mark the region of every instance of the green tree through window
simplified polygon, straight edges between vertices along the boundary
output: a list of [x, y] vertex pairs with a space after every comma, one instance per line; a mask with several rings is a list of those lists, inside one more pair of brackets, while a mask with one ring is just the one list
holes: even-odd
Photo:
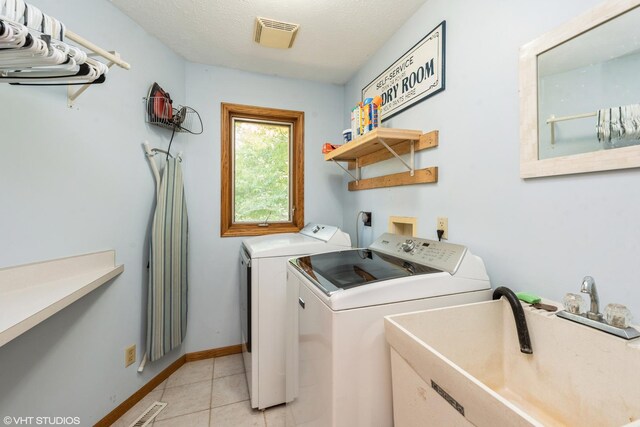
[[235, 169], [234, 190], [234, 222], [263, 222], [268, 218], [268, 222], [290, 221], [290, 159], [291, 129], [290, 125], [283, 125], [261, 122], [235, 120], [233, 128], [234, 132], [234, 155]]

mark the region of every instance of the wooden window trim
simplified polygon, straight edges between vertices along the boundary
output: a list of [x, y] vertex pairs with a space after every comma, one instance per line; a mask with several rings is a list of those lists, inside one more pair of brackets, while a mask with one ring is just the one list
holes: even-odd
[[[290, 232], [296, 232], [302, 229], [304, 225], [304, 112], [226, 103], [221, 103], [221, 237], [253, 236]], [[292, 174], [291, 181], [292, 204], [295, 208], [291, 222], [283, 223], [270, 223], [268, 227], [259, 226], [258, 223], [234, 224], [232, 212], [233, 169], [232, 148], [232, 123], [234, 118], [243, 118], [259, 120], [285, 121], [293, 123]]]

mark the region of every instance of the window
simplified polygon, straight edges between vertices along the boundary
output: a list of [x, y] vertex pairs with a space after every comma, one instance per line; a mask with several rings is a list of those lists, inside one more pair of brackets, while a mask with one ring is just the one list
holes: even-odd
[[221, 236], [246, 236], [300, 231], [304, 224], [303, 194], [304, 157], [303, 153], [304, 117], [303, 112], [221, 103], [221, 137], [222, 141], [221, 164], [222, 195], [221, 200]]

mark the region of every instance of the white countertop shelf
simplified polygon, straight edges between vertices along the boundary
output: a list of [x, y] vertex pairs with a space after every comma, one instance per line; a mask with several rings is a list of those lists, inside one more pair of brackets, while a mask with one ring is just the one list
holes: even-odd
[[115, 265], [115, 250], [106, 251], [0, 269], [0, 346], [2, 346], [112, 279], [124, 271], [124, 265]]

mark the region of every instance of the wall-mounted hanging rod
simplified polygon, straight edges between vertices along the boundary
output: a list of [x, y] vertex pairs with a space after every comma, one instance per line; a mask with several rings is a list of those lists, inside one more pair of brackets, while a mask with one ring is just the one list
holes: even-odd
[[120, 55], [116, 52], [110, 52], [102, 48], [87, 40], [73, 32], [67, 29], [65, 32], [65, 37], [74, 42], [82, 46], [100, 56], [112, 62], [122, 68], [129, 71], [131, 67], [130, 64], [121, 59]]
[[555, 145], [555, 124], [556, 122], [572, 120], [579, 119], [588, 118], [597, 116], [597, 112], [593, 112], [589, 113], [585, 113], [581, 114], [564, 116], [560, 117], [556, 117], [552, 114], [545, 122], [550, 125], [551, 141], [550, 140], [551, 145]]
[[577, 119], [593, 117], [597, 116], [597, 112], [592, 112], [590, 113], [586, 113], [574, 115], [565, 116], [559, 117], [551, 116], [547, 119], [546, 123], [549, 124], [561, 121], [564, 121]]

